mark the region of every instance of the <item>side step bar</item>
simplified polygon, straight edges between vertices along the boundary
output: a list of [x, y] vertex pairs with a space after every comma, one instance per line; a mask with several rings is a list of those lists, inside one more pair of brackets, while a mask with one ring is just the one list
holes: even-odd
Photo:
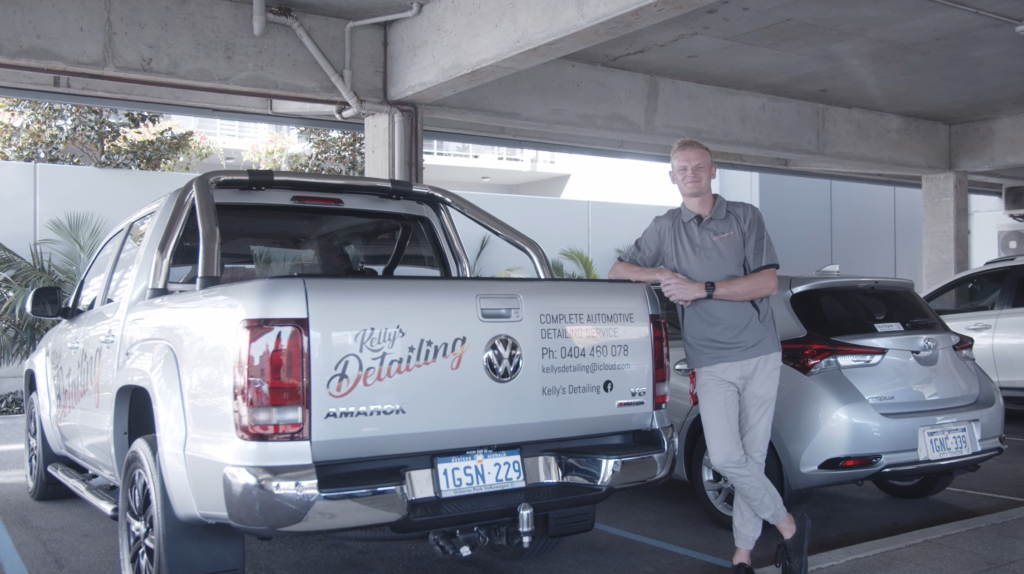
[[92, 474], [82, 474], [61, 463], [52, 463], [47, 468], [48, 472], [65, 485], [78, 496], [98, 509], [114, 521], [118, 521], [118, 507], [117, 488], [111, 484], [95, 485], [90, 483], [99, 477]]

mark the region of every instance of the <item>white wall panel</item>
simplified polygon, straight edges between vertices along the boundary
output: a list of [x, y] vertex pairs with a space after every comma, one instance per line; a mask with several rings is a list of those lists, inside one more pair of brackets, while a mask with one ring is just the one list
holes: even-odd
[[859, 275], [889, 277], [895, 276], [895, 202], [894, 187], [841, 181], [832, 181], [832, 228], [833, 262], [839, 264], [842, 273]]
[[922, 247], [923, 227], [922, 202], [922, 190], [918, 188], [895, 187], [895, 267], [896, 277], [913, 280], [918, 291], [923, 287]]
[[196, 174], [104, 169], [86, 167], [40, 164], [38, 168], [38, 194], [37, 231], [39, 238], [53, 237], [44, 227], [48, 220], [58, 218], [69, 212], [94, 212], [104, 219], [109, 229], [148, 203], [178, 188], [193, 178]]
[[607, 273], [617, 257], [616, 250], [632, 244], [643, 232], [654, 218], [674, 208], [666, 206], [640, 205], [603, 202], [590, 202], [591, 225], [590, 230], [591, 255], [599, 274], [603, 277], [607, 277]]
[[23, 257], [28, 258], [30, 245], [34, 235], [34, 208], [35, 164], [8, 162], [0, 162], [0, 222], [0, 242]]
[[780, 274], [791, 275], [801, 275], [810, 274], [832, 262], [832, 243], [830, 181], [822, 179], [772, 174], [760, 174], [759, 181], [760, 209], [765, 220], [766, 226], [780, 260]]

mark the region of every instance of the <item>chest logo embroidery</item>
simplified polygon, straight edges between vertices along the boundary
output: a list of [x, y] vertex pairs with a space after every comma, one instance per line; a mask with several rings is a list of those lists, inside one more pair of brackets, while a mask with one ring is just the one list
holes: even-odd
[[735, 234], [733, 233], [735, 232], [731, 231], [730, 232], [714, 237], [713, 241], [718, 241], [718, 240], [723, 238]]

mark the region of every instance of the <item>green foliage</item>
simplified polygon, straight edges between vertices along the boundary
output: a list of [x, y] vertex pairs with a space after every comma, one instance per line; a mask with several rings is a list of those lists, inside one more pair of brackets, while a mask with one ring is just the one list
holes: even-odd
[[570, 247], [559, 252], [559, 256], [566, 259], [576, 267], [576, 270], [568, 271], [561, 259], [555, 259], [552, 263], [552, 269], [556, 277], [570, 279], [601, 279], [600, 275], [596, 271], [595, 265], [592, 259], [584, 249], [576, 247]]
[[[482, 267], [480, 263], [480, 259], [490, 240], [491, 234], [485, 234], [482, 239], [476, 254], [473, 259], [470, 270], [471, 277], [483, 277], [484, 275]], [[521, 278], [525, 276], [520, 272], [521, 266], [516, 266], [505, 269], [493, 276], [497, 278]]]
[[190, 171], [194, 165], [219, 151], [203, 134], [185, 129], [175, 123], [163, 120], [160, 114], [27, 100], [0, 98], [0, 160], [60, 164], [157, 171]]
[[626, 251], [628, 251], [633, 245], [632, 243], [628, 243], [619, 248], [615, 248], [616, 255], [619, 256], [623, 255]]
[[94, 214], [68, 213], [61, 219], [50, 220], [46, 226], [57, 238], [40, 240], [30, 247], [29, 259], [23, 258], [0, 242], [0, 365], [10, 365], [22, 361], [29, 355], [46, 332], [54, 325], [54, 321], [33, 318], [24, 311], [25, 302], [30, 292], [37, 287], [59, 286], [66, 296], [71, 294], [84, 274], [89, 261], [99, 248], [106, 228], [105, 223]]
[[[363, 176], [365, 169], [364, 135], [362, 133], [302, 127], [297, 130], [297, 136], [272, 131], [264, 140], [253, 143], [243, 156], [243, 161], [252, 162], [260, 169], [341, 175]], [[309, 146], [307, 151], [300, 150], [298, 135], [304, 138]]]

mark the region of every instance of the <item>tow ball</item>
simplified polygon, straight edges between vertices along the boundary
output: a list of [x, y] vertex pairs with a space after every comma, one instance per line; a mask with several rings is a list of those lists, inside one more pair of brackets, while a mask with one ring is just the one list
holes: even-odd
[[496, 549], [507, 547], [515, 544], [521, 541], [524, 548], [528, 548], [533, 538], [534, 526], [534, 511], [531, 505], [524, 503], [517, 508], [517, 515], [518, 537], [516, 533], [516, 523], [511, 523], [482, 527], [474, 527], [471, 531], [453, 530], [436, 530], [429, 533], [428, 541], [438, 555], [448, 557], [455, 556], [468, 557], [478, 545]]

